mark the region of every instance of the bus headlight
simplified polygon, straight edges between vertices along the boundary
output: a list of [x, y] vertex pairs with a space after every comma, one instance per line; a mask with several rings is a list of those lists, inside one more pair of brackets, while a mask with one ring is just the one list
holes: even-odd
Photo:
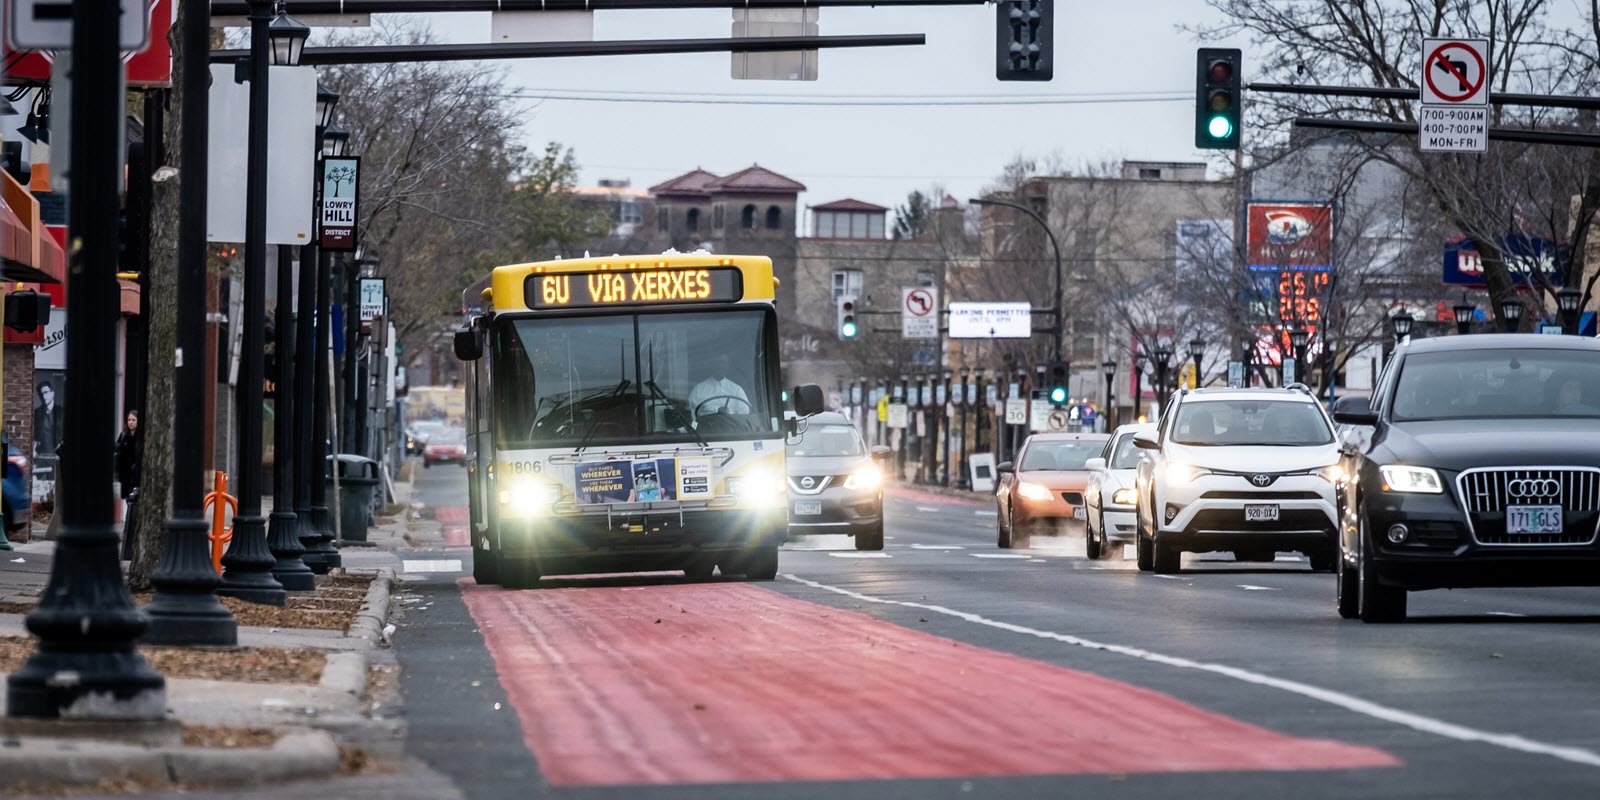
[[784, 482], [771, 473], [760, 471], [729, 477], [726, 482], [729, 493], [739, 498], [752, 508], [775, 508], [785, 504], [787, 495]]
[[513, 484], [510, 488], [499, 490], [498, 498], [504, 512], [514, 517], [531, 517], [547, 511], [551, 505], [559, 499], [560, 488], [557, 484], [523, 481]]
[[868, 464], [860, 468], [848, 476], [843, 484], [845, 488], [851, 490], [868, 490], [877, 488], [881, 481], [881, 472], [876, 466]]

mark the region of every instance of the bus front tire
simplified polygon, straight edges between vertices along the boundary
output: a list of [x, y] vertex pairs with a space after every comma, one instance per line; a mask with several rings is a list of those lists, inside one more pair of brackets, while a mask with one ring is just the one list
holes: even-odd
[[498, 553], [481, 548], [476, 541], [473, 550], [473, 578], [480, 585], [494, 585], [500, 583]]
[[778, 549], [776, 545], [763, 547], [745, 557], [742, 570], [747, 581], [770, 581], [776, 578], [778, 566]]
[[532, 557], [523, 559], [508, 559], [500, 564], [500, 576], [502, 583], [506, 588], [519, 590], [536, 588], [540, 579], [540, 574], [537, 562]]

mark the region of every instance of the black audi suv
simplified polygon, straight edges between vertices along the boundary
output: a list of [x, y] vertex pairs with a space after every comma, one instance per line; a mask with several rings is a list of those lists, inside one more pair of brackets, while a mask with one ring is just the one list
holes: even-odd
[[1509, 334], [1458, 336], [1423, 340], [1398, 347], [1369, 397], [1349, 396], [1336, 401], [1332, 416], [1341, 427], [1344, 473], [1337, 494], [1341, 533], [1336, 602], [1341, 617], [1388, 623], [1405, 619], [1408, 591], [1442, 588], [1600, 585], [1600, 340], [1566, 336]]

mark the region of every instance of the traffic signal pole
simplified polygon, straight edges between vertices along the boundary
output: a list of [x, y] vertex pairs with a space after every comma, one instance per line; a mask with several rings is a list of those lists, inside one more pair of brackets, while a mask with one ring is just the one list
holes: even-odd
[[1052, 305], [1053, 327], [1053, 358], [1059, 362], [1063, 356], [1063, 262], [1058, 241], [1050, 226], [1042, 216], [1022, 204], [990, 198], [973, 198], [968, 202], [977, 205], [995, 205], [1014, 209], [1026, 215], [1039, 224], [1048, 238], [1053, 250], [1055, 261], [1055, 296]]
[[[409, 63], [472, 60], [519, 59], [599, 56], [675, 54], [713, 52], [778, 52], [799, 50], [924, 45], [927, 38], [922, 34], [874, 34], [870, 35], [761, 37], [730, 39], [636, 40], [486, 44], [436, 44], [414, 45], [305, 47], [299, 64], [309, 66], [344, 64]], [[232, 63], [248, 56], [248, 50], [211, 50], [210, 60], [217, 63]]]

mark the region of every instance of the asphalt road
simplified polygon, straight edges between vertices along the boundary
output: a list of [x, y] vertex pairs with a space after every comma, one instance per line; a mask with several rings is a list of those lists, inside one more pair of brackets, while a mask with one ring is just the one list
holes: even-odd
[[1593, 590], [1486, 590], [1412, 595], [1410, 624], [1378, 627], [1337, 618], [1331, 578], [1294, 559], [1245, 568], [1221, 557], [1189, 557], [1180, 576], [1139, 575], [1132, 562], [1086, 562], [1079, 541], [1036, 538], [1032, 552], [996, 551], [991, 508], [911, 491], [890, 497], [885, 551], [858, 555], [844, 538], [810, 540], [785, 549], [777, 581], [691, 583], [673, 576], [567, 579], [524, 593], [474, 586], [458, 521], [465, 494], [464, 471], [444, 466], [423, 472], [417, 497], [448, 522], [440, 547], [408, 552], [402, 619], [394, 639], [409, 730], [408, 750], [471, 797], [827, 798], [1046, 797], [1600, 797], [1600, 594]]

